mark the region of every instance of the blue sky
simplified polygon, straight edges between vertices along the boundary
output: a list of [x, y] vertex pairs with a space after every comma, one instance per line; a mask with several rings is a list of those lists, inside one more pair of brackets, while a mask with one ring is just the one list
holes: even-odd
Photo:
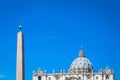
[[119, 6], [120, 2], [119, 0], [0, 0], [0, 29], [1, 27], [0, 36], [0, 80], [15, 80], [16, 74], [16, 48], [17, 32], [20, 30], [18, 29], [20, 22], [20, 18], [22, 18], [23, 30], [24, 35], [25, 39], [25, 79], [28, 80], [32, 80], [32, 71], [34, 70], [36, 71], [39, 67], [43, 70], [46, 69], [48, 73], [51, 73], [53, 68], [54, 70], [55, 68], [55, 72], [59, 72], [59, 69], [64, 69], [67, 71], [71, 64], [74, 59], [78, 57], [78, 54], [82, 43], [83, 47], [86, 57], [92, 62], [95, 72], [102, 68], [103, 69], [107, 66], [108, 66], [115, 71], [115, 74], [118, 78], [120, 75], [120, 57], [120, 4]]

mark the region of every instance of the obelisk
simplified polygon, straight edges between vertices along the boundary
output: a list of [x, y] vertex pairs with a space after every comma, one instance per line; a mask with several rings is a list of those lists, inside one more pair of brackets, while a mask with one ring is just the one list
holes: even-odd
[[17, 34], [17, 58], [16, 71], [16, 80], [24, 80], [24, 41], [22, 31], [22, 25], [20, 25], [19, 28], [20, 30]]

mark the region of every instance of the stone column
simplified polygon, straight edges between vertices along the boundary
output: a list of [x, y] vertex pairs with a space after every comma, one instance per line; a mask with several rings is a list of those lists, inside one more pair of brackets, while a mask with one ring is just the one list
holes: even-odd
[[23, 35], [21, 31], [19, 31], [17, 35], [17, 59], [16, 63], [17, 61], [16, 66], [16, 80], [24, 80], [24, 44]]

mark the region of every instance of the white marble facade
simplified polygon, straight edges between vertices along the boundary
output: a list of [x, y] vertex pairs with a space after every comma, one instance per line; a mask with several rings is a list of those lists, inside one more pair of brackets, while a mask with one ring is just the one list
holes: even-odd
[[65, 70], [60, 70], [60, 71], [59, 73], [55, 73], [54, 70], [53, 70], [51, 74], [47, 74], [45, 70], [43, 72], [41, 69], [37, 69], [39, 70], [35, 72], [34, 70], [33, 73], [33, 80], [114, 80], [114, 71], [110, 69], [109, 69], [107, 66], [105, 70], [100, 69], [98, 72], [94, 72], [93, 66], [89, 59], [85, 57], [83, 49], [81, 49], [79, 55], [72, 63], [69, 69], [68, 68], [68, 72], [63, 71]]

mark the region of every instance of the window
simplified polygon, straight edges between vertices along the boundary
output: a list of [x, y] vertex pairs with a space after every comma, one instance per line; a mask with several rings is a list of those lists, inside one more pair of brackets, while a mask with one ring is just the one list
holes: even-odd
[[66, 77], [65, 80], [68, 80], [68, 77]]
[[48, 80], [51, 80], [51, 77], [49, 77]]
[[38, 80], [41, 80], [41, 76], [40, 77], [39, 75]]
[[99, 79], [97, 75], [96, 80], [98, 80]]
[[80, 76], [78, 80], [81, 80], [81, 78]]
[[106, 75], [106, 79], [108, 80], [109, 79], [109, 75]]

